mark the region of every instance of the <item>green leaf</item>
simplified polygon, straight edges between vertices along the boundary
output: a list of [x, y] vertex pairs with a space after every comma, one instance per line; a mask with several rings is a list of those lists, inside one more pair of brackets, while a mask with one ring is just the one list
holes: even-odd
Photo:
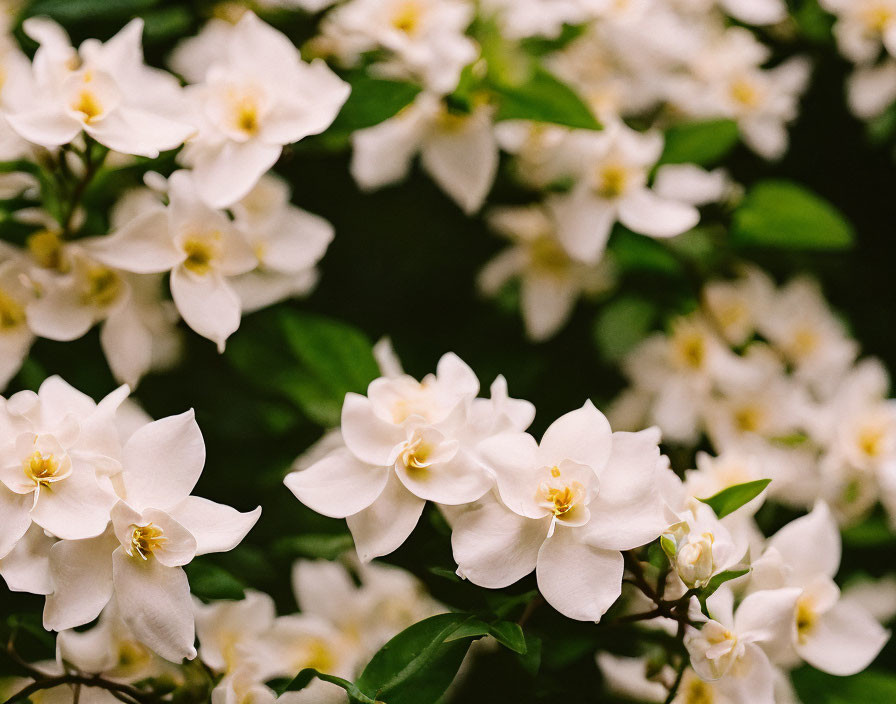
[[530, 633], [526, 633], [525, 638], [526, 652], [518, 655], [518, 659], [524, 670], [533, 677], [538, 673], [541, 664], [542, 642], [540, 638]]
[[859, 549], [878, 548], [893, 545], [896, 541], [896, 537], [891, 528], [888, 519], [883, 515], [875, 514], [858, 524], [845, 528], [842, 532], [843, 541], [846, 546]]
[[184, 567], [189, 580], [191, 592], [202, 599], [209, 600], [239, 600], [243, 598], [245, 586], [241, 581], [219, 566], [200, 560], [195, 560]]
[[594, 331], [595, 343], [602, 356], [609, 361], [619, 361], [647, 336], [656, 317], [656, 308], [650, 301], [632, 297], [616, 299], [602, 309], [595, 322]]
[[172, 6], [151, 11], [144, 16], [144, 43], [149, 44], [183, 36], [190, 32], [193, 18], [188, 8]]
[[704, 122], [685, 124], [675, 126], [666, 131], [664, 151], [658, 164], [692, 163], [706, 166], [714, 165], [723, 160], [739, 141], [739, 132], [736, 122], [724, 119]]
[[653, 239], [636, 234], [621, 228], [617, 228], [612, 237], [609, 246], [613, 261], [620, 271], [624, 272], [633, 271], [644, 271], [675, 275], [681, 274], [682, 265], [675, 256], [662, 244]]
[[721, 491], [709, 498], [699, 500], [710, 506], [720, 519], [732, 513], [759, 495], [770, 483], [772, 479], [762, 479], [731, 486]]
[[338, 426], [343, 399], [348, 392], [365, 393], [368, 383], [380, 375], [369, 340], [355, 328], [332, 319], [285, 308], [252, 318], [228, 345], [226, 354], [230, 362], [254, 384], [274, 395], [288, 398], [311, 420], [325, 427]]
[[313, 559], [335, 560], [354, 547], [354, 543], [350, 534], [306, 534], [282, 538], [274, 543], [273, 551], [279, 555], [283, 555], [289, 558], [302, 557]]
[[703, 588], [700, 596], [705, 599], [712, 595], [721, 586], [726, 582], [743, 576], [750, 572], [750, 568], [739, 570], [731, 570], [725, 571], [713, 576], [707, 586]]
[[368, 697], [390, 704], [433, 704], [439, 700], [454, 679], [472, 641], [488, 633], [488, 624], [466, 614], [450, 613], [434, 616], [411, 626], [390, 640], [370, 661], [356, 682], [359, 689]]
[[518, 623], [510, 621], [498, 621], [490, 626], [488, 631], [496, 640], [507, 648], [518, 654], [523, 655], [527, 654], [527, 646], [526, 637], [521, 627]]
[[491, 87], [498, 99], [499, 105], [495, 120], [526, 120], [549, 123], [584, 129], [599, 130], [601, 126], [591, 111], [575, 91], [558, 79], [545, 69], [536, 65], [525, 80], [519, 83], [492, 82]]
[[344, 78], [351, 86], [351, 93], [334, 121], [321, 137], [335, 146], [341, 141], [347, 141], [352, 132], [376, 125], [394, 116], [413, 101], [421, 89], [419, 86], [406, 82], [371, 77], [367, 73], [358, 71], [350, 74]]
[[377, 704], [376, 701], [366, 696], [355, 684], [342, 678], [322, 673], [313, 668], [305, 668], [298, 673], [294, 679], [289, 682], [286, 686], [279, 694], [287, 692], [300, 691], [308, 686], [315, 678], [338, 685], [346, 691], [354, 702], [361, 704]]
[[836, 250], [848, 248], [853, 244], [854, 235], [852, 226], [833, 205], [795, 183], [781, 180], [768, 180], [756, 184], [748, 193], [734, 214], [731, 233], [732, 242], [740, 245], [774, 247], [788, 249]]
[[888, 672], [868, 670], [850, 677], [841, 677], [827, 674], [806, 666], [792, 672], [792, 680], [799, 696], [800, 701], [816, 704], [846, 704], [896, 702], [896, 675]]
[[63, 24], [74, 22], [84, 22], [92, 20], [106, 20], [132, 16], [158, 4], [158, 0], [37, 0], [28, 7], [27, 16], [47, 16]]

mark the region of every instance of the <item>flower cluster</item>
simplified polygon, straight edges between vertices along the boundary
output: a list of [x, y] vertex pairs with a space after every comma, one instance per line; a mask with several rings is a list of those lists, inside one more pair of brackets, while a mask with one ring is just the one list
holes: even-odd
[[[775, 683], [791, 668], [804, 661], [835, 675], [852, 674], [866, 668], [887, 641], [889, 635], [861, 604], [841, 600], [833, 579], [839, 567], [840, 539], [836, 522], [823, 502], [766, 541], [752, 517], [764, 499], [756, 492], [733, 511], [716, 512], [706, 500], [722, 491], [744, 487], [763, 474], [752, 476], [726, 458], [705, 458], [681, 481], [659, 450], [660, 431], [613, 432], [607, 420], [590, 402], [553, 422], [538, 442], [524, 430], [533, 419], [532, 405], [508, 397], [503, 377], [492, 385], [491, 399], [477, 399], [478, 383], [473, 372], [453, 354], [441, 358], [436, 374], [419, 382], [392, 367], [392, 374], [371, 382], [367, 396], [347, 395], [339, 438], [327, 437], [324, 457], [304, 458], [284, 482], [303, 503], [326, 516], [346, 518], [362, 560], [388, 554], [401, 546], [415, 526], [427, 500], [436, 504], [450, 525], [452, 548], [458, 575], [479, 586], [495, 589], [509, 586], [535, 571], [539, 592], [554, 609], [574, 620], [599, 621], [623, 593], [623, 581], [631, 581], [640, 591], [626, 600], [636, 607], [654, 602], [654, 610], [635, 616], [653, 626], [679, 623], [698, 684], [736, 703], [775, 702]], [[662, 586], [653, 587], [636, 550], [658, 540], [670, 565], [657, 576]], [[706, 605], [705, 614], [696, 596], [702, 593]], [[835, 655], [848, 648], [849, 658]]]
[[[35, 336], [60, 341], [77, 339], [102, 322], [101, 343], [115, 377], [133, 386], [149, 369], [165, 367], [178, 357], [177, 318], [223, 349], [227, 337], [238, 328], [242, 314], [310, 290], [316, 281], [315, 266], [334, 237], [328, 222], [289, 204], [289, 186], [267, 173], [286, 146], [325, 129], [334, 119], [350, 90], [323, 62], [305, 63], [286, 37], [249, 12], [199, 59], [190, 62], [192, 84], [183, 89], [175, 76], [143, 64], [141, 41], [143, 23], [136, 19], [105, 44], [90, 39], [75, 50], [59, 26], [40, 17], [26, 20], [23, 30], [40, 45], [31, 63], [5, 35], [0, 48], [5, 78], [0, 96], [0, 158], [17, 161], [21, 170], [5, 175], [6, 198], [21, 195], [38, 205], [20, 208], [12, 217], [28, 229], [21, 247], [5, 243], [0, 256], [0, 387], [14, 375]], [[110, 235], [80, 237], [98, 232], [80, 202], [91, 183], [103, 173], [131, 167], [136, 156], [151, 159], [185, 145], [176, 158], [187, 168], [173, 173], [167, 181], [154, 173], [145, 174], [150, 187], [125, 192], [109, 216]], [[167, 273], [173, 306], [162, 297]]]
[[699, 310], [673, 320], [668, 333], [655, 333], [631, 352], [623, 367], [633, 385], [616, 401], [610, 415], [622, 427], [640, 427], [645, 421], [660, 426], [667, 441], [693, 447], [705, 435], [724, 466], [724, 473], [754, 480], [760, 475], [774, 479], [770, 490], [775, 500], [802, 509], [810, 509], [819, 497], [828, 502], [842, 524], [863, 519], [879, 500], [893, 515], [896, 448], [896, 410], [888, 396], [889, 378], [881, 363], [871, 357], [857, 361], [858, 346], [824, 299], [815, 281], [799, 277], [780, 287], [758, 269], [748, 267], [738, 279], [713, 281], [704, 286]]
[[[308, 667], [351, 679], [370, 656], [399, 631], [427, 617], [444, 612], [444, 608], [431, 598], [413, 576], [398, 568], [378, 564], [360, 565], [321, 561], [297, 561], [292, 568], [293, 591], [301, 612], [280, 617], [270, 595], [249, 589], [240, 600], [203, 602], [194, 598], [193, 608], [199, 645], [198, 660], [212, 682], [211, 701], [249, 701], [271, 703], [278, 697], [265, 683], [290, 676]], [[127, 621], [119, 603], [115, 599], [104, 608], [96, 625], [87, 630], [64, 630], [57, 637], [57, 661], [37, 662], [35, 675], [53, 676], [72, 669], [88, 676], [98, 676], [109, 682], [139, 687], [149, 682], [167, 689], [182, 688], [197, 677], [195, 663], [183, 664], [163, 659], [146, 646]], [[291, 704], [334, 704], [344, 701], [344, 691], [320, 680], [304, 691], [284, 694], [282, 700]], [[70, 689], [66, 684], [48, 690], [44, 696], [64, 698]], [[115, 701], [106, 691], [92, 689], [90, 701]], [[6, 683], [9, 694], [19, 690], [28, 680], [19, 679]]]
[[205, 464], [205, 445], [192, 411], [153, 422], [136, 405], [127, 403], [128, 388], [123, 386], [97, 403], [55, 376], [42, 383], [38, 392], [22, 391], [0, 402], [0, 445], [4, 462], [0, 474], [0, 573], [11, 590], [46, 595], [43, 623], [48, 630], [62, 631], [89, 623], [114, 599], [121, 617], [136, 638], [160, 656], [172, 661], [194, 657], [194, 623], [189, 584], [183, 567], [199, 555], [232, 550], [260, 517], [261, 508], [245, 513], [191, 494]]

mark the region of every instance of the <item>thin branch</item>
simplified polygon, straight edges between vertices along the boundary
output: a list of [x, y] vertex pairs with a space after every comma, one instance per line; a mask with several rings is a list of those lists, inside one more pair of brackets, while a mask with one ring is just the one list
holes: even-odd
[[150, 704], [156, 701], [155, 697], [143, 693], [131, 686], [110, 681], [96, 675], [64, 674], [56, 676], [43, 676], [25, 687], [4, 702], [3, 704], [12, 704], [25, 700], [33, 694], [37, 692], [64, 685], [73, 685], [105, 689], [122, 701], [131, 704]]

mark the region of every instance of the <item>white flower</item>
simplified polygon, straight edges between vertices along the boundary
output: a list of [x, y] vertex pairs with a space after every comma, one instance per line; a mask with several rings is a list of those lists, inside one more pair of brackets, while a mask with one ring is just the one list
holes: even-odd
[[795, 589], [778, 589], [757, 592], [742, 600], [735, 613], [733, 592], [724, 586], [707, 599], [707, 608], [712, 619], [705, 622], [699, 630], [688, 626], [685, 641], [693, 668], [702, 679], [711, 682], [734, 701], [753, 704], [774, 704], [775, 671], [761, 645], [778, 642], [782, 634], [774, 626], [792, 612], [799, 591]]
[[200, 475], [205, 459], [204, 442], [191, 412], [149, 423], [132, 434], [122, 449], [122, 471], [116, 483], [119, 500], [111, 511], [112, 529], [92, 540], [61, 541], [51, 548], [50, 559], [55, 589], [47, 601], [43, 623], [53, 631], [73, 627], [91, 621], [115, 594], [122, 617], [138, 639], [167, 660], [175, 661], [195, 657], [193, 608], [183, 567], [197, 555], [232, 550], [257, 521], [261, 509], [243, 514], [227, 506], [189, 495]]
[[570, 256], [556, 236], [556, 226], [549, 208], [534, 206], [497, 208], [489, 213], [489, 222], [492, 228], [513, 241], [514, 245], [501, 253], [480, 272], [477, 284], [486, 295], [496, 296], [509, 279], [520, 277], [521, 306], [528, 336], [533, 340], [540, 341], [551, 337], [567, 322], [580, 295], [600, 292], [610, 285], [612, 278], [609, 265], [605, 260], [597, 265], [583, 263]]
[[322, 218], [289, 204], [289, 187], [285, 182], [271, 175], [265, 175], [247, 196], [233, 206], [236, 227], [243, 234], [258, 259], [258, 268], [235, 278], [232, 283], [240, 299], [243, 312], [252, 312], [282, 299], [308, 293], [318, 280], [315, 266], [322, 257], [333, 238], [333, 226]]
[[502, 433], [483, 442], [479, 448], [486, 465], [495, 473], [500, 501], [490, 497], [452, 518], [452, 545], [459, 574], [484, 587], [499, 588], [512, 584], [536, 568], [540, 591], [552, 606], [568, 617], [596, 622], [620, 594], [623, 565], [621, 550], [629, 550], [652, 541], [662, 532], [665, 522], [656, 480], [660, 463], [656, 429], [635, 434], [612, 433], [606, 419], [589, 401], [580, 409], [564, 415], [548, 428], [540, 444], [526, 433]]
[[82, 672], [100, 674], [107, 679], [122, 682], [134, 682], [145, 679], [166, 677], [173, 682], [183, 681], [183, 675], [170, 663], [165, 662], [137, 639], [121, 617], [117, 604], [114, 600], [102, 611], [97, 625], [86, 631], [69, 630], [60, 632], [57, 637], [57, 655], [60, 662], [69, 663]]
[[131, 22], [120, 33], [104, 44], [92, 39], [87, 41], [76, 52], [61, 27], [45, 19], [28, 19], [24, 25], [26, 33], [41, 44], [34, 59], [30, 81], [17, 83], [4, 93], [5, 115], [12, 128], [26, 140], [45, 147], [55, 147], [72, 142], [82, 131], [100, 143], [118, 152], [155, 158], [162, 151], [179, 147], [196, 129], [189, 123], [168, 116], [182, 114], [181, 89], [174, 77], [143, 64], [141, 41], [143, 22], [138, 19]]
[[38, 393], [23, 391], [11, 397], [0, 411], [0, 444], [3, 460], [0, 472], [3, 529], [0, 541], [0, 556], [6, 555], [33, 522], [57, 537], [68, 539], [90, 538], [101, 534], [109, 521], [109, 510], [116, 500], [106, 478], [120, 469], [117, 462], [118, 440], [113, 424], [115, 410], [129, 392], [125, 386], [111, 394], [98, 405], [57, 377], [51, 377], [42, 384]]
[[570, 194], [551, 197], [548, 201], [557, 223], [557, 236], [571, 254], [581, 261], [593, 263], [601, 257], [614, 224], [617, 220], [632, 231], [653, 237], [665, 238], [679, 235], [693, 227], [699, 222], [699, 211], [690, 203], [663, 198], [648, 187], [649, 172], [659, 159], [663, 148], [663, 137], [657, 133], [638, 133], [620, 122], [609, 125], [603, 132], [580, 135], [580, 181]]
[[762, 569], [752, 576], [751, 589], [784, 591], [783, 587], [797, 589], [797, 598], [786, 619], [789, 640], [769, 649], [770, 657], [788, 666], [800, 658], [819, 669], [836, 675], [850, 675], [865, 669], [874, 659], [889, 639], [889, 633], [863, 608], [854, 601], [841, 599], [839, 589], [833, 580], [840, 564], [841, 544], [838, 528], [827, 506], [820, 501], [811, 513], [788, 524], [769, 539], [766, 553], [762, 559]]
[[30, 302], [34, 296], [33, 288], [27, 285], [23, 279], [23, 267], [21, 262], [14, 260], [0, 262], [0, 389], [4, 388], [18, 371], [28, 352], [35, 337], [28, 324], [26, 311]]
[[469, 367], [453, 354], [447, 354], [440, 361], [436, 373], [419, 382], [408, 376], [376, 379], [369, 385], [367, 397], [347, 393], [342, 411], [342, 436], [347, 448], [334, 451], [307, 469], [289, 474], [284, 482], [300, 501], [322, 514], [337, 518], [347, 517], [361, 559], [365, 561], [391, 552], [401, 545], [416, 525], [426, 500], [452, 505], [464, 504], [478, 499], [489, 490], [492, 480], [464, 440], [468, 408], [479, 389], [478, 381]]
[[834, 30], [840, 51], [854, 63], [868, 63], [876, 58], [882, 45], [889, 54], [896, 56], [896, 3], [891, 0], [819, 0], [823, 8], [836, 15], [837, 19]]
[[753, 337], [758, 322], [766, 313], [775, 293], [774, 282], [762, 271], [754, 267], [746, 267], [739, 278], [731, 281], [719, 280], [707, 282], [702, 291], [702, 302], [704, 309], [729, 343], [739, 347]]
[[738, 545], [723, 523], [718, 520], [710, 507], [700, 502], [693, 502], [690, 508], [679, 516], [682, 520], [667, 529], [661, 538], [661, 544], [679, 577], [688, 589], [701, 588], [708, 585], [712, 577], [732, 568], [744, 555], [745, 545]]
[[469, 115], [450, 112], [438, 96], [424, 92], [397, 115], [375, 126], [354, 132], [352, 136], [353, 153], [350, 172], [363, 189], [373, 189], [400, 181], [408, 174], [413, 158], [419, 151], [422, 165], [444, 191], [469, 215], [481, 207], [495, 179], [498, 165], [498, 149], [491, 117], [492, 109], [486, 105], [475, 106]]
[[272, 598], [266, 594], [252, 590], [247, 590], [243, 599], [235, 601], [221, 601], [205, 604], [194, 598], [196, 633], [200, 644], [198, 655], [207, 666], [217, 673], [235, 673], [248, 663], [255, 663], [258, 659], [257, 647], [259, 642], [272, 627], [276, 618], [276, 608]]
[[208, 69], [203, 82], [187, 89], [200, 121], [199, 133], [187, 146], [181, 156], [184, 162], [193, 168], [198, 191], [202, 198], [213, 207], [225, 207], [244, 197], [279, 158], [283, 146], [321, 132], [330, 125], [348, 96], [350, 88], [321, 61], [303, 63], [296, 47], [282, 34], [260, 20], [248, 11], [233, 28], [226, 41], [220, 45], [221, 55]]
[[868, 120], [879, 116], [896, 101], [896, 61], [888, 59], [876, 65], [857, 67], [849, 77], [847, 83], [847, 97], [850, 108], [857, 117]]
[[19, 539], [12, 551], [0, 560], [0, 574], [11, 591], [24, 592], [42, 595], [50, 594], [54, 589], [49, 564], [49, 550], [56, 543], [56, 539], [49, 536], [37, 523], [32, 523], [23, 537]]
[[140, 274], [171, 272], [170, 284], [172, 296], [179, 312], [189, 326], [200, 334], [214, 341], [222, 351], [226, 340], [239, 326], [241, 314], [240, 300], [229, 279], [252, 270], [258, 261], [252, 249], [225, 213], [211, 209], [198, 196], [194, 180], [188, 171], [177, 171], [168, 180], [170, 204], [149, 209], [107, 237], [92, 240], [88, 248], [92, 255], [110, 266]]
[[475, 15], [475, 8], [463, 0], [351, 0], [327, 15], [323, 23], [320, 44], [339, 57], [343, 63], [354, 64], [363, 53], [379, 49], [389, 52], [386, 60], [375, 64], [375, 70], [392, 77], [421, 80], [425, 88], [439, 94], [448, 94], [457, 87], [462, 69], [477, 57], [477, 46], [463, 34]]

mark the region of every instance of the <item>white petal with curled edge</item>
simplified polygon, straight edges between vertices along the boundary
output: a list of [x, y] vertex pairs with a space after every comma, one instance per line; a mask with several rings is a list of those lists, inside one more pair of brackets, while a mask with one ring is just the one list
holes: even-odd
[[97, 259], [109, 266], [141, 274], [159, 273], [169, 271], [179, 264], [186, 257], [174, 244], [169, 225], [169, 216], [165, 209], [161, 205], [141, 214], [107, 237], [91, 239], [87, 246], [89, 253]]
[[[767, 547], [776, 549], [792, 571], [792, 583], [808, 583], [815, 575], [822, 574], [832, 578], [836, 575], [840, 563], [842, 546], [838, 527], [826, 503], [818, 502], [810, 513], [795, 520], [786, 525], [770, 538]], [[812, 545], [811, 551], [805, 548]]]
[[30, 510], [33, 504], [33, 495], [10, 492], [5, 485], [0, 484], [0, 558], [5, 557], [16, 545], [29, 528], [32, 522], [30, 514]]
[[236, 547], [254, 526], [261, 514], [261, 506], [249, 512], [242, 513], [231, 507], [198, 497], [190, 496], [169, 510], [170, 515], [181, 525], [193, 535], [196, 541], [196, 555], [218, 552], [227, 552]]
[[31, 301], [26, 307], [28, 323], [33, 332], [38, 336], [57, 341], [72, 341], [85, 335], [95, 322], [95, 314], [92, 308], [81, 304], [76, 288], [74, 280], [46, 287], [42, 296]]
[[566, 414], [554, 421], [545, 432], [539, 445], [537, 456], [537, 461], [540, 466], [554, 466], [567, 459], [591, 468], [599, 474], [606, 466], [612, 450], [612, 432], [606, 417], [588, 400], [581, 408]]
[[53, 592], [53, 586], [49, 562], [49, 552], [56, 540], [48, 536], [39, 526], [32, 524], [24, 536], [18, 542], [13, 550], [0, 560], [0, 575], [6, 582], [9, 589], [13, 591], [45, 595]]
[[404, 178], [410, 169], [412, 159], [419, 147], [424, 133], [424, 127], [420, 113], [412, 105], [394, 117], [371, 127], [355, 131], [351, 136], [353, 150], [350, 168], [351, 174], [360, 188], [367, 190], [371, 190], [397, 182]]
[[102, 326], [100, 334], [100, 342], [110, 368], [116, 379], [135, 388], [141, 379], [152, 367], [152, 356], [153, 334], [144, 324], [136, 310], [127, 306], [110, 314]]
[[562, 614], [576, 620], [597, 622], [620, 596], [624, 567], [622, 554], [617, 551], [610, 551], [592, 547], [580, 541], [575, 534], [575, 530], [559, 527], [551, 538], [545, 541], [539, 552], [536, 571], [539, 590], [550, 605]]
[[396, 457], [396, 447], [406, 440], [406, 432], [402, 427], [382, 420], [375, 412], [371, 402], [368, 398], [355, 393], [348, 393], [344, 400], [341, 416], [341, 427], [343, 438], [347, 447], [359, 460], [373, 465], [382, 466], [392, 465]]
[[53, 593], [47, 596], [43, 617], [44, 627], [49, 630], [61, 631], [88, 623], [97, 617], [113, 595], [113, 590], [111, 554], [119, 544], [110, 528], [100, 537], [84, 540], [58, 542], [50, 550], [50, 569], [54, 587]]
[[535, 499], [538, 479], [536, 478], [538, 445], [532, 436], [523, 432], [508, 432], [492, 436], [483, 441], [477, 449], [486, 468], [494, 474], [501, 499], [508, 508], [519, 515], [531, 518], [543, 518], [546, 514], [545, 510], [537, 505]]
[[539, 550], [547, 535], [550, 520], [526, 518], [511, 511], [497, 501], [488, 498], [455, 516], [453, 520], [451, 542], [455, 561], [458, 565], [458, 574], [477, 585], [488, 588], [503, 588], [520, 580], [535, 569]]
[[869, 666], [890, 638], [890, 632], [885, 629], [864, 609], [853, 603], [841, 601], [819, 617], [813, 628], [806, 634], [803, 642], [797, 641], [796, 648], [800, 656], [813, 667], [833, 675], [846, 676], [858, 673]]
[[205, 462], [205, 447], [202, 435], [191, 410], [184, 413], [154, 421], [140, 428], [132, 435], [123, 448], [123, 478], [125, 490], [124, 499], [133, 507], [139, 511], [145, 508], [171, 508], [189, 495], [199, 478]]
[[566, 324], [572, 313], [578, 296], [579, 290], [572, 278], [549, 273], [533, 272], [525, 275], [522, 280], [521, 291], [521, 304], [527, 335], [534, 341], [542, 341], [551, 337]]
[[636, 233], [658, 238], [666, 238], [680, 235], [698, 224], [700, 217], [699, 211], [692, 205], [662, 198], [649, 189], [641, 189], [624, 197], [619, 204], [619, 221]]
[[258, 182], [261, 177], [275, 164], [282, 151], [281, 146], [264, 144], [256, 140], [251, 140], [244, 143], [227, 142], [222, 148], [209, 154], [204, 154], [194, 165], [193, 173], [198, 191], [203, 200], [213, 208], [226, 208], [247, 195]]
[[[793, 633], [795, 622], [795, 608], [802, 591], [798, 588], [783, 588], [771, 590], [761, 590], [748, 595], [739, 605], [734, 616], [735, 629], [739, 636], [758, 642], [767, 643], [773, 647], [780, 643], [789, 646]], [[731, 593], [729, 589], [725, 589], [725, 593]]]
[[455, 125], [449, 122], [447, 127], [432, 131], [423, 142], [420, 161], [439, 186], [469, 215], [480, 209], [494, 182], [499, 160], [499, 152], [491, 120], [487, 110], [480, 110], [465, 118], [457, 118], [461, 124]]
[[464, 505], [480, 498], [492, 487], [493, 479], [479, 463], [466, 450], [460, 450], [447, 462], [434, 464], [419, 470], [406, 467], [400, 461], [394, 469], [402, 483], [414, 494], [420, 498], [447, 505]]
[[138, 640], [165, 659], [175, 663], [195, 657], [196, 651], [194, 647], [195, 631], [193, 608], [187, 576], [181, 567], [168, 567], [151, 558], [147, 560], [129, 556], [120, 547], [112, 554], [113, 576], [115, 592], [121, 615]]
[[726, 676], [714, 683], [722, 695], [728, 695], [730, 701], [741, 702], [748, 702], [752, 704], [776, 704], [774, 692], [774, 680], [775, 670], [767, 656], [759, 646], [753, 643], [746, 643], [743, 655], [738, 659], [736, 667]]
[[480, 387], [478, 378], [470, 367], [454, 353], [450, 352], [443, 355], [438, 362], [436, 375], [440, 385], [444, 385], [448, 391], [459, 397], [474, 396], [478, 393]]
[[307, 469], [291, 473], [286, 476], [284, 483], [300, 501], [317, 512], [333, 518], [344, 518], [366, 509], [383, 493], [389, 479], [391, 468], [370, 465], [359, 461], [349, 450], [339, 449], [330, 453]]
[[81, 126], [79, 122], [64, 112], [54, 108], [42, 108], [37, 110], [12, 113], [6, 113], [5, 117], [10, 126], [24, 139], [35, 144], [46, 147], [54, 147], [69, 143], [81, 132]]
[[617, 208], [614, 202], [595, 197], [587, 188], [577, 188], [571, 194], [551, 196], [546, 203], [556, 222], [557, 236], [563, 246], [570, 255], [586, 263], [595, 264], [601, 259], [617, 216]]
[[177, 148], [197, 130], [192, 125], [138, 108], [123, 105], [97, 123], [86, 127], [88, 134], [102, 144], [121, 153], [152, 158], [158, 157], [159, 152]]
[[117, 498], [99, 487], [93, 467], [81, 462], [76, 462], [72, 473], [69, 477], [40, 490], [39, 498], [31, 513], [33, 521], [59, 538], [74, 540], [96, 537], [103, 532], [109, 521], [109, 511]]
[[381, 495], [366, 509], [347, 518], [347, 524], [352, 534], [359, 557], [364, 562], [368, 562], [374, 558], [389, 554], [402, 545], [413, 530], [419, 520], [426, 502], [410, 493], [401, 483], [392, 471], [388, 473], [389, 480]]
[[587, 527], [589, 544], [607, 549], [628, 550], [647, 544], [659, 536], [667, 526], [663, 502], [659, 490], [659, 429], [654, 428], [636, 433], [618, 432], [612, 434], [612, 452], [606, 467], [600, 475], [600, 490], [589, 506], [592, 518]]
[[321, 217], [295, 207], [290, 206], [279, 220], [264, 243], [263, 260], [272, 269], [279, 272], [300, 273], [314, 266], [323, 255], [334, 236], [334, 229], [331, 223]]
[[200, 335], [216, 342], [219, 352], [223, 352], [226, 339], [238, 329], [241, 321], [241, 304], [238, 295], [223, 275], [215, 270], [204, 275], [195, 275], [182, 266], [178, 266], [171, 272], [170, 283], [172, 297], [179, 312], [188, 326]]

